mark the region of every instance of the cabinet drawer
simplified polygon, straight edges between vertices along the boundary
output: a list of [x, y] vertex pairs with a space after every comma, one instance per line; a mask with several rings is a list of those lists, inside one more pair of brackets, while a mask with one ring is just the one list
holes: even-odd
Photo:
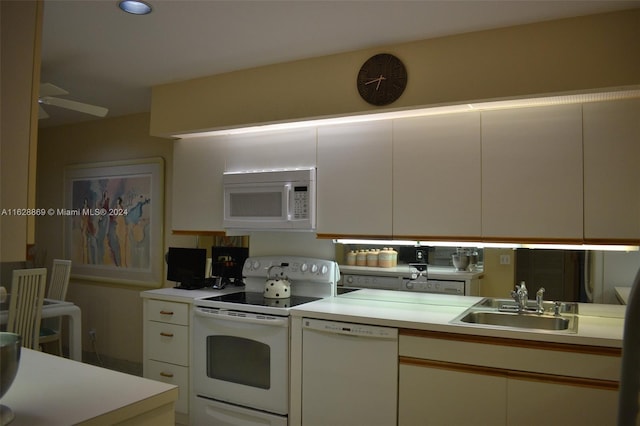
[[188, 366], [189, 342], [189, 338], [188, 327], [151, 321], [146, 321], [145, 337], [147, 348], [147, 355], [149, 359], [160, 361], [167, 362], [184, 366]]
[[614, 349], [610, 354], [603, 354], [598, 348], [584, 347], [580, 348], [572, 345], [554, 345], [550, 343], [505, 339], [504, 345], [497, 344], [498, 339], [473, 336], [471, 339], [463, 335], [451, 335], [447, 338], [438, 338], [436, 332], [427, 337], [430, 333], [419, 331], [413, 335], [405, 331], [399, 338], [399, 355], [403, 357], [477, 366], [505, 370], [517, 371], [609, 381], [618, 381], [621, 367], [621, 358]]
[[187, 367], [178, 366], [173, 364], [159, 362], [152, 360], [147, 360], [147, 368], [145, 372], [145, 377], [151, 379], [178, 386], [179, 388], [179, 396], [175, 406], [175, 411], [184, 413], [188, 413], [188, 405], [189, 397], [188, 393], [189, 389], [189, 385], [188, 381], [189, 371]]
[[146, 319], [149, 320], [184, 325], [189, 325], [189, 305], [184, 303], [172, 302], [152, 299], [147, 301]]

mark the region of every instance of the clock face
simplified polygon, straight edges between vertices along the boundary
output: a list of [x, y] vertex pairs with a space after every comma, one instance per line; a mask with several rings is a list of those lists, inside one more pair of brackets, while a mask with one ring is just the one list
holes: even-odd
[[368, 59], [362, 66], [358, 74], [357, 81], [357, 86], [360, 96], [367, 102], [373, 105], [380, 106], [390, 104], [399, 98], [405, 90], [407, 82], [407, 73], [404, 64], [396, 57], [390, 54], [378, 54]]

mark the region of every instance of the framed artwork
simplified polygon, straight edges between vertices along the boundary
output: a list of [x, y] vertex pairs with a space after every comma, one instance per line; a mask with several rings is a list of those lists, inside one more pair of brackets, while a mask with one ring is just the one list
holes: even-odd
[[162, 282], [163, 265], [164, 161], [161, 157], [136, 160], [73, 165], [65, 169], [64, 205], [66, 210], [64, 224], [64, 250], [66, 258], [72, 260], [72, 277], [90, 280], [148, 287], [159, 287]]

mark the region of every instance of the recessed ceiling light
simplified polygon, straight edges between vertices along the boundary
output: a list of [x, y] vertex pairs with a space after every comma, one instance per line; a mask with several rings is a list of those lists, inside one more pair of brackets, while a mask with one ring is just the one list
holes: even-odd
[[152, 9], [148, 3], [142, 1], [132, 0], [123, 0], [119, 2], [119, 8], [124, 11], [131, 14], [140, 15], [145, 15], [151, 13]]

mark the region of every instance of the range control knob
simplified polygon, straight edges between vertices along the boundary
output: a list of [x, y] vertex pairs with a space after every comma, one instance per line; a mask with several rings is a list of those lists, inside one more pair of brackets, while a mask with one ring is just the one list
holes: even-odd
[[352, 284], [354, 281], [354, 277], [349, 275], [347, 276], [346, 276], [344, 281], [348, 284]]
[[406, 283], [406, 288], [409, 289], [413, 289], [414, 285], [412, 281], [411, 283], [410, 281]]
[[305, 263], [303, 263], [300, 268], [301, 272], [305, 273], [308, 269], [308, 265]]
[[256, 260], [251, 263], [250, 268], [252, 270], [258, 270], [260, 266], [260, 262]]
[[321, 268], [321, 274], [324, 275], [328, 272], [328, 267], [325, 265], [324, 264]]
[[315, 264], [314, 263], [311, 267], [311, 271], [314, 275], [315, 274], [318, 272], [318, 266]]

